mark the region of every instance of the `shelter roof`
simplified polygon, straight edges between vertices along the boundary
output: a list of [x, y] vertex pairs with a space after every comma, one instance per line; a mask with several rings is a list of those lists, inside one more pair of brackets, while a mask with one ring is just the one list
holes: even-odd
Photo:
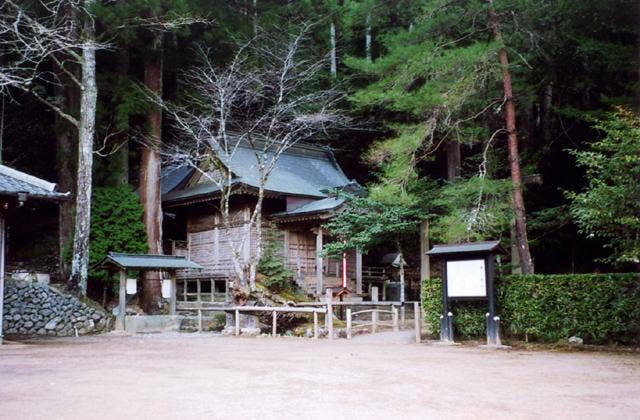
[[431, 250], [426, 253], [429, 255], [458, 255], [476, 253], [505, 253], [504, 249], [500, 246], [500, 241], [496, 240], [497, 241], [489, 241], [475, 242], [456, 244], [435, 245]]
[[71, 194], [57, 192], [57, 185], [15, 169], [9, 167], [4, 165], [0, 165], [0, 194], [5, 195], [17, 195], [20, 193], [25, 193], [29, 196], [40, 198], [58, 200], [63, 200], [68, 198]]
[[202, 269], [203, 267], [189, 260], [182, 256], [160, 255], [136, 254], [114, 253], [109, 253], [98, 265], [102, 267], [115, 266], [120, 269], [138, 269], [161, 270], [192, 269]]

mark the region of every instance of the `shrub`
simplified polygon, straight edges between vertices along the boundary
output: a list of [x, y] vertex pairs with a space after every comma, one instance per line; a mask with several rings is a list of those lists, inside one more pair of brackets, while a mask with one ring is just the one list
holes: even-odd
[[[510, 337], [536, 339], [547, 343], [565, 339], [573, 335], [579, 336], [589, 343], [611, 343], [640, 344], [640, 275], [632, 273], [614, 274], [536, 275], [507, 276], [497, 279], [498, 313], [501, 317], [503, 333]], [[456, 336], [466, 338], [484, 336], [485, 329], [486, 302], [458, 303], [453, 308]], [[423, 282], [422, 299], [426, 322], [431, 333], [438, 334], [441, 309], [441, 280], [429, 279]]]
[[115, 187], [99, 187], [94, 189], [92, 200], [90, 247], [90, 270], [89, 275], [93, 280], [97, 280], [106, 285], [117, 285], [117, 280], [108, 278], [106, 270], [95, 269], [95, 265], [101, 261], [109, 252], [147, 253], [146, 233], [142, 220], [143, 210], [132, 188], [128, 185]]
[[262, 255], [257, 267], [257, 271], [264, 277], [263, 284], [270, 290], [276, 292], [280, 292], [292, 289], [292, 283], [293, 273], [287, 269], [284, 263], [283, 258], [279, 250], [283, 250], [283, 242], [277, 239], [274, 232], [270, 231], [264, 243]]

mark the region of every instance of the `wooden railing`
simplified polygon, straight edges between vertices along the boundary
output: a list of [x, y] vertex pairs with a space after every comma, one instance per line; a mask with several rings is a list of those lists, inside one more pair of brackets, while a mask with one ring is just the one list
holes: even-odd
[[[203, 312], [210, 311], [234, 313], [234, 330], [235, 336], [240, 336], [240, 312], [272, 312], [272, 337], [277, 337], [277, 313], [313, 313], [313, 339], [319, 338], [319, 329], [318, 314], [325, 314], [325, 321], [328, 339], [333, 340], [333, 306], [372, 306], [391, 307], [391, 310], [379, 309], [368, 309], [352, 312], [351, 308], [346, 308], [346, 331], [347, 339], [351, 339], [355, 328], [366, 327], [371, 327], [373, 333], [377, 332], [378, 327], [391, 326], [394, 331], [399, 331], [400, 327], [398, 311], [399, 302], [313, 302], [313, 306], [293, 307], [280, 307], [238, 306], [202, 307], [185, 307], [181, 310], [192, 311], [198, 311], [198, 333], [203, 331]], [[416, 344], [421, 342], [421, 315], [419, 302], [405, 302], [405, 305], [412, 303], [414, 311], [414, 327]], [[354, 326], [353, 321], [355, 316], [371, 313], [371, 323], [361, 323]], [[392, 323], [381, 321], [378, 317], [382, 314], [392, 314]], [[315, 306], [324, 306], [320, 308]]]
[[228, 287], [228, 282], [226, 278], [218, 278], [209, 277], [205, 278], [177, 279], [176, 296], [178, 303], [193, 302], [227, 302], [229, 290]]
[[[327, 314], [327, 308], [278, 307], [239, 306], [228, 307], [208, 308], [196, 307], [190, 308], [187, 307], [182, 310], [198, 311], [198, 332], [202, 332], [202, 315], [203, 311], [221, 311], [234, 313], [234, 332], [236, 336], [240, 336], [240, 312], [272, 312], [272, 336], [275, 337], [277, 332], [277, 313], [313, 313], [314, 330], [314, 339], [319, 338], [318, 317], [319, 313]], [[330, 333], [332, 336], [332, 327]]]

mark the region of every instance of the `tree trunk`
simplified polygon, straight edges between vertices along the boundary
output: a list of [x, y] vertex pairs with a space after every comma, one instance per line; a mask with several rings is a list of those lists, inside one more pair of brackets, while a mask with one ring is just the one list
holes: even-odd
[[447, 181], [452, 182], [461, 175], [461, 153], [460, 142], [453, 140], [451, 140], [446, 143], [447, 173]]
[[[57, 181], [60, 192], [70, 192], [72, 197], [75, 197], [75, 180], [77, 153], [76, 144], [77, 128], [61, 117], [56, 116], [56, 163]], [[60, 279], [70, 279], [70, 267], [65, 254], [68, 246], [73, 239], [74, 223], [74, 202], [70, 200], [59, 203], [59, 269], [58, 273]], [[56, 96], [63, 98], [65, 111], [70, 114], [75, 115], [80, 108], [79, 92], [75, 85], [63, 82], [63, 85], [56, 85]], [[63, 74], [59, 71], [61, 80], [65, 80]]]
[[[93, 147], [97, 98], [95, 47], [92, 43], [95, 37], [94, 21], [90, 17], [85, 19], [83, 30], [83, 36], [85, 43], [82, 49], [82, 80], [79, 133], [78, 173], [77, 182], [75, 229], [72, 264], [69, 285], [72, 290], [78, 290], [82, 295], [86, 294], [89, 257], [89, 250], [91, 207]], [[86, 0], [84, 6], [90, 6], [93, 0]]]
[[[60, 191], [70, 193], [75, 200], [76, 164], [78, 157], [76, 141], [78, 127], [56, 113], [55, 129], [56, 135], [56, 163], [57, 183]], [[74, 209], [74, 201], [68, 200], [60, 203], [58, 207], [59, 249], [59, 261], [58, 274], [60, 279], [70, 279], [70, 267], [66, 250], [73, 239], [75, 218]], [[55, 66], [56, 75], [62, 83], [54, 85], [54, 92], [57, 97], [63, 98], [63, 111], [70, 115], [77, 115], [80, 108], [80, 91], [74, 81], [59, 67]], [[75, 8], [66, 6], [63, 11], [70, 21], [77, 20]], [[78, 80], [80, 76], [76, 70], [74, 75]]]
[[[162, 131], [162, 113], [160, 107], [155, 107], [147, 114], [148, 130], [147, 143], [142, 152], [140, 171], [140, 198], [144, 211], [143, 220], [147, 235], [148, 253], [153, 254], [162, 254], [162, 216], [160, 186], [160, 177], [161, 163], [159, 151]], [[160, 97], [162, 96], [163, 59], [162, 54], [162, 34], [155, 36], [152, 50], [145, 61], [144, 82], [146, 87]], [[146, 272], [142, 290], [142, 306], [145, 312], [149, 314], [157, 313], [160, 308], [161, 296], [161, 278], [159, 272]]]
[[[117, 142], [122, 145], [114, 158], [117, 160], [117, 166], [118, 170], [115, 181], [117, 185], [128, 185], [129, 179], [129, 147], [128, 134], [126, 132], [117, 136]], [[116, 70], [119, 76], [124, 79], [128, 77], [129, 66], [130, 64], [130, 59], [128, 50], [123, 48], [117, 51], [117, 57]]]
[[367, 61], [371, 62], [372, 60], [372, 53], [371, 49], [372, 45], [371, 25], [370, 20], [371, 22], [371, 17], [370, 13], [366, 15], [365, 30], [365, 54]]
[[534, 269], [529, 249], [527, 234], [526, 219], [526, 214], [522, 191], [522, 181], [519, 160], [518, 144], [511, 78], [507, 53], [503, 43], [497, 15], [493, 6], [493, 0], [488, 0], [489, 6], [489, 17], [495, 41], [500, 45], [499, 54], [499, 59], [502, 70], [505, 105], [505, 119], [508, 136], [509, 161], [513, 186], [513, 203], [514, 211], [516, 240], [521, 268], [523, 274], [532, 274]]
[[335, 78], [337, 75], [337, 53], [336, 48], [337, 50], [336, 39], [336, 26], [333, 17], [330, 24], [330, 68], [331, 76]]

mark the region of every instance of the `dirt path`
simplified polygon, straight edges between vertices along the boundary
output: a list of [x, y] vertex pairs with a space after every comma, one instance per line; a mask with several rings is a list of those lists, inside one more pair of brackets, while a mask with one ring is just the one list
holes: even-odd
[[31, 345], [12, 345], [0, 347], [0, 419], [175, 418], [402, 418], [487, 418], [640, 418], [640, 357], [607, 354], [504, 351], [422, 344], [399, 344], [402, 334], [394, 336], [360, 337], [350, 342], [305, 339], [229, 338], [192, 334], [109, 336], [49, 341]]

